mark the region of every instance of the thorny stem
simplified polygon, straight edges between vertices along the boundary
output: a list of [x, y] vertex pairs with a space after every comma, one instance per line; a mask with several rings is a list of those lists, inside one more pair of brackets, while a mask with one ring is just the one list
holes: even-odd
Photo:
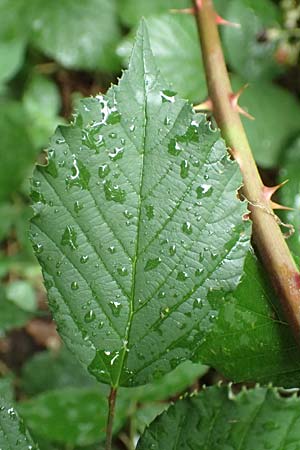
[[195, 15], [199, 32], [208, 88], [209, 96], [212, 103], [214, 116], [225, 140], [233, 156], [239, 164], [243, 178], [243, 195], [249, 202], [249, 208], [253, 225], [253, 239], [265, 267], [268, 272], [273, 285], [280, 299], [287, 318], [298, 342], [300, 337], [300, 274], [287, 245], [278, 223], [278, 219], [273, 212], [270, 200], [266, 195], [264, 186], [255, 163], [249, 143], [238, 112], [230, 100], [232, 96], [232, 90], [222, 50], [216, 22], [216, 13], [213, 6], [212, 0], [193, 0], [196, 14]]
[[117, 393], [117, 389], [112, 387], [108, 398], [108, 414], [106, 432], [106, 439], [105, 450], [111, 450], [112, 448], [113, 423], [115, 411], [116, 397]]

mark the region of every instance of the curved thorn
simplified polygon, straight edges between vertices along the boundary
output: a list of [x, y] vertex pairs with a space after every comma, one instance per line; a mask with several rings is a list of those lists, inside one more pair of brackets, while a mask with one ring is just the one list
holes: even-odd
[[270, 201], [270, 205], [272, 209], [285, 210], [293, 211], [295, 209], [288, 207], [284, 206], [272, 201]]
[[225, 19], [218, 15], [216, 15], [216, 23], [219, 25], [223, 25], [236, 28], [241, 28], [241, 25], [238, 23], [231, 22]]
[[248, 113], [248, 112], [238, 105], [236, 107], [236, 111], [240, 114], [244, 116], [250, 120], [255, 120], [255, 117]]
[[238, 104], [239, 99], [244, 90], [250, 85], [246, 84], [240, 88], [237, 92], [238, 93], [231, 93], [229, 96], [229, 98], [231, 105], [235, 111], [251, 120], [255, 120], [255, 118], [241, 107]]
[[289, 181], [290, 180], [286, 180], [281, 183], [275, 186], [270, 187], [266, 186], [263, 186], [263, 195], [266, 200], [271, 200], [271, 198], [277, 191], [279, 189]]
[[196, 11], [195, 12], [195, 8], [184, 8], [182, 9], [170, 9], [169, 12], [173, 14], [184, 14], [195, 15]]

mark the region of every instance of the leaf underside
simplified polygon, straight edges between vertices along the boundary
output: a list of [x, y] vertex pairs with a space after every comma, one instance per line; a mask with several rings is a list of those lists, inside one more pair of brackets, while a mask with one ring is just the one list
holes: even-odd
[[211, 306], [220, 293], [232, 291], [238, 285], [249, 243], [250, 225], [241, 219], [247, 207], [235, 197], [242, 180], [237, 164], [229, 159], [218, 131], [212, 131], [204, 116], [194, 114], [190, 105], [176, 96], [158, 74], [150, 47], [146, 29], [143, 23], [139, 29], [129, 68], [117, 86], [113, 86], [105, 96], [82, 100], [75, 122], [70, 127], [60, 127], [51, 141], [47, 167], [39, 166], [35, 170], [31, 195], [35, 202], [35, 216], [32, 222], [32, 241], [43, 270], [50, 305], [60, 333], [69, 348], [98, 380], [117, 386], [144, 384], [172, 370], [183, 360], [199, 360], [199, 346], [213, 325], [219, 311]]

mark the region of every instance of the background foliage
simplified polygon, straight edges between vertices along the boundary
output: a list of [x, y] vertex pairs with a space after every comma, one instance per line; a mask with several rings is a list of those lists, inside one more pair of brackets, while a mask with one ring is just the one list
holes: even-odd
[[[29, 178], [36, 160], [45, 162], [44, 150], [57, 126], [70, 120], [80, 98], [106, 92], [111, 83], [116, 83], [128, 61], [140, 16], [146, 16], [151, 45], [158, 67], [175, 92], [195, 104], [206, 99], [206, 87], [195, 23], [191, 16], [169, 13], [170, 8], [189, 7], [189, 0], [88, 0], [81, 2], [66, 0], [53, 3], [41, 0], [0, 0], [0, 162], [0, 275], [1, 279], [0, 294], [0, 394], [5, 397], [6, 410], [14, 403], [42, 450], [99, 449], [104, 435], [99, 428], [105, 424], [107, 387], [96, 385], [93, 378], [77, 364], [61, 343], [47, 306], [40, 270], [28, 239], [28, 220], [32, 214], [30, 201], [39, 201], [37, 189], [30, 195]], [[300, 195], [300, 129], [299, 6], [296, 1], [246, 0], [219, 1], [214, 2], [221, 14], [229, 20], [241, 23], [241, 29], [223, 28], [221, 32], [227, 61], [235, 90], [250, 81], [249, 86], [241, 98], [241, 104], [257, 119], [252, 122], [244, 119], [246, 130], [266, 184], [275, 184], [289, 178], [289, 182], [278, 195], [278, 200], [295, 209], [281, 215], [283, 221], [294, 225], [296, 232], [288, 241], [294, 254], [299, 257]], [[212, 384], [217, 380], [256, 381], [287, 387], [300, 387], [300, 356], [261, 268], [253, 255], [248, 254], [244, 275], [236, 292], [226, 295], [216, 323], [201, 346], [201, 359], [206, 365], [185, 363], [158, 382], [129, 391], [125, 387], [120, 393], [115, 426], [117, 448], [130, 448], [131, 443], [157, 415], [167, 408], [170, 401], [179, 395], [205, 383]], [[225, 394], [216, 390], [211, 393], [216, 401]], [[19, 440], [30, 446], [31, 438], [26, 435]], [[6, 426], [7, 418], [0, 418], [0, 428]], [[62, 418], [67, 418], [64, 430], [60, 429]]]

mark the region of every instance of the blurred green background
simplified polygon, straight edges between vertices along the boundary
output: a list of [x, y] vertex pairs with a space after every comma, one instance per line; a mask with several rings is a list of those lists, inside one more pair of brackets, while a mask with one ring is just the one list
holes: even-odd
[[[206, 99], [206, 86], [195, 22], [193, 16], [171, 12], [170, 9], [191, 7], [188, 0], [0, 0], [0, 278], [0, 394], [19, 401], [19, 408], [43, 450], [99, 449], [99, 423], [104, 427], [106, 410], [105, 389], [96, 388], [93, 379], [81, 369], [62, 345], [48, 310], [40, 270], [28, 239], [31, 188], [30, 177], [35, 161], [44, 162], [48, 140], [57, 126], [70, 120], [79, 98], [103, 92], [119, 77], [129, 58], [134, 32], [141, 17], [146, 17], [152, 46], [160, 70], [176, 92], [196, 104]], [[230, 21], [240, 23], [241, 28], [223, 27], [221, 33], [227, 63], [235, 90], [249, 82], [250, 86], [241, 97], [241, 105], [255, 117], [255, 121], [244, 120], [251, 145], [265, 182], [271, 184], [289, 178], [290, 182], [281, 195], [281, 201], [295, 209], [281, 217], [295, 225], [296, 232], [289, 241], [293, 252], [299, 256], [300, 196], [300, 63], [300, 4], [295, 0], [274, 1], [268, 0], [215, 0], [218, 12]], [[184, 391], [208, 370], [200, 365], [188, 365], [158, 387], [152, 386], [129, 396], [125, 389], [120, 397], [116, 423], [119, 447], [131, 449], [134, 438], [168, 403], [171, 396]]]

